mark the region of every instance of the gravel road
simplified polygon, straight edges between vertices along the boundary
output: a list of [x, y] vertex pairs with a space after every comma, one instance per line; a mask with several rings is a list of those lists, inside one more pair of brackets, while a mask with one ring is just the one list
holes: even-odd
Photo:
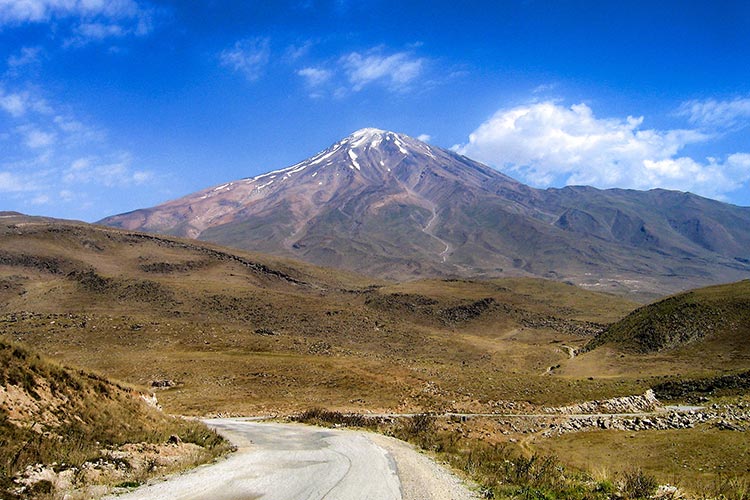
[[237, 446], [239, 450], [226, 459], [140, 488], [132, 492], [115, 497], [120, 500], [191, 500], [204, 499], [227, 500], [315, 500], [320, 499], [335, 500], [364, 499], [381, 500], [466, 500], [476, 498], [456, 477], [405, 443], [384, 436], [358, 431], [320, 428], [302, 425], [255, 422], [238, 419], [214, 419], [205, 421]]

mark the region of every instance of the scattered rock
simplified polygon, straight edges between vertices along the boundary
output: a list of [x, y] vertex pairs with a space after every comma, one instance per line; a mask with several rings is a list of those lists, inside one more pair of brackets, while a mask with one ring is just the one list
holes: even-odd
[[151, 383], [151, 387], [156, 388], [166, 389], [168, 388], [175, 387], [177, 384], [172, 380], [168, 379], [164, 379], [162, 380], [153, 380]]
[[260, 335], [273, 336], [278, 334], [273, 330], [269, 328], [258, 328], [253, 332]]

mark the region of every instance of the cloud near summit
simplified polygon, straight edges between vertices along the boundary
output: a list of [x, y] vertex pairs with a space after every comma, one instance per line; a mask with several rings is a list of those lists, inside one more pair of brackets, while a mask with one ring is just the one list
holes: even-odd
[[703, 161], [679, 154], [687, 144], [709, 141], [714, 136], [701, 131], [689, 129], [658, 130], [641, 128], [643, 117], [611, 118], [598, 118], [587, 104], [578, 104], [568, 107], [549, 101], [501, 109], [471, 133], [467, 143], [454, 146], [455, 151], [486, 163], [536, 186], [565, 185], [591, 185], [601, 188], [613, 187], [643, 189], [658, 187], [692, 192], [709, 197], [720, 197], [740, 188], [750, 180], [750, 154], [742, 153], [731, 154], [724, 159], [708, 158]]

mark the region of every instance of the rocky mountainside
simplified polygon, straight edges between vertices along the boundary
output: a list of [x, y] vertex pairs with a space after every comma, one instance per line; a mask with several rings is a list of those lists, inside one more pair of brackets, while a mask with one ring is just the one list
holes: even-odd
[[362, 129], [310, 158], [285, 169], [213, 187], [158, 206], [106, 218], [101, 223], [122, 228], [185, 236], [355, 271], [379, 277], [400, 279], [430, 276], [455, 277], [538, 276], [571, 282], [600, 290], [636, 294], [646, 298], [701, 285], [738, 280], [750, 276], [750, 208], [737, 207], [685, 193], [668, 191], [601, 190], [585, 187], [540, 190], [526, 186], [478, 162], [401, 134], [375, 129]]

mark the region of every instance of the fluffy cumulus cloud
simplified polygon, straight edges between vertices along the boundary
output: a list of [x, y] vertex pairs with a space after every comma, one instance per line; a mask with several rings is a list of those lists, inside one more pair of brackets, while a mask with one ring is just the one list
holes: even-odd
[[222, 65], [242, 74], [250, 81], [254, 81], [260, 78], [265, 70], [270, 58], [270, 41], [268, 38], [261, 37], [238, 40], [232, 47], [226, 49], [220, 53], [219, 57]]
[[713, 129], [729, 129], [743, 127], [750, 125], [750, 98], [735, 98], [735, 99], [722, 101], [713, 99], [703, 100], [693, 100], [683, 103], [678, 110], [678, 115], [686, 117], [691, 124], [701, 127]]
[[16, 173], [7, 171], [0, 171], [0, 193], [6, 193], [26, 191], [31, 188], [22, 178], [21, 176]]
[[384, 55], [374, 50], [364, 54], [353, 52], [342, 57], [341, 61], [349, 81], [354, 91], [358, 91], [371, 83], [381, 83], [392, 89], [400, 90], [408, 88], [424, 71], [425, 59], [415, 57], [406, 52], [400, 52], [389, 55]]
[[468, 142], [454, 147], [456, 151], [489, 164], [536, 186], [585, 184], [603, 188], [614, 187], [644, 189], [659, 187], [693, 192], [711, 197], [720, 197], [741, 187], [750, 180], [750, 155], [738, 152], [723, 159], [712, 158], [698, 160], [680, 154], [685, 145], [708, 140], [713, 136], [697, 130], [680, 129], [670, 130], [642, 129], [643, 117], [611, 118], [598, 118], [586, 104], [567, 107], [554, 102], [542, 102], [500, 110], [470, 134]]
[[16, 91], [7, 91], [0, 85], [0, 109], [11, 115], [13, 118], [18, 118], [32, 112], [47, 114], [51, 113], [51, 109], [44, 99], [32, 95], [30, 91], [26, 90]]

